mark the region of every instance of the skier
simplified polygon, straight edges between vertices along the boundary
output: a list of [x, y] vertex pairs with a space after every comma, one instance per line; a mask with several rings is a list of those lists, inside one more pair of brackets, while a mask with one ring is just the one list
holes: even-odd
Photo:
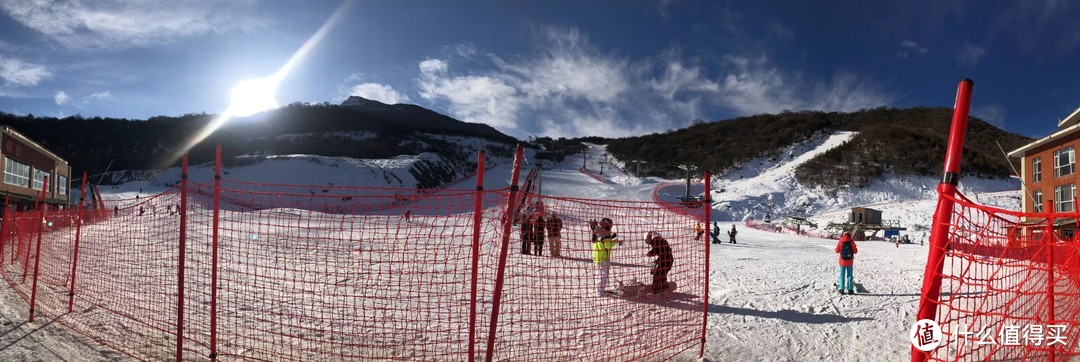
[[610, 218], [604, 217], [598, 224], [594, 219], [588, 223], [592, 232], [592, 247], [593, 261], [597, 268], [595, 277], [596, 283], [596, 290], [598, 298], [606, 293], [610, 294], [613, 292], [605, 291], [607, 283], [611, 263], [610, 262], [612, 249], [621, 244], [621, 241], [617, 239], [617, 234], [612, 232], [613, 222]]
[[736, 238], [737, 232], [736, 227], [733, 223], [731, 230], [728, 233], [730, 240], [728, 242], [734, 244], [738, 242], [736, 242]]
[[695, 236], [694, 240], [700, 240], [704, 233], [704, 229], [700, 223], [695, 223], [694, 230]]
[[646, 243], [651, 247], [646, 256], [656, 256], [657, 258], [653, 263], [651, 273], [653, 277], [653, 281], [651, 287], [651, 293], [657, 293], [669, 289], [669, 285], [667, 279], [667, 275], [673, 265], [673, 258], [672, 251], [666, 239], [657, 231], [650, 231], [646, 237]]
[[550, 252], [553, 257], [560, 257], [561, 247], [561, 234], [562, 224], [561, 219], [558, 218], [556, 214], [552, 213], [547, 220], [548, 238]]
[[713, 222], [712, 229], [710, 232], [710, 235], [712, 240], [712, 244], [721, 244], [722, 242], [719, 238], [719, 232], [720, 234], [719, 228], [716, 222]]
[[542, 216], [538, 214], [534, 222], [533, 241], [533, 246], [534, 254], [538, 256], [542, 256], [542, 251], [543, 247], [546, 224], [545, 220]]
[[406, 210], [403, 216], [404, 216], [405, 221], [408, 222], [411, 216], [411, 210]]
[[533, 233], [534, 227], [531, 219], [529, 216], [525, 216], [522, 220], [521, 225], [521, 250], [522, 254], [530, 255], [530, 249], [533, 238]]
[[847, 294], [854, 294], [853, 269], [853, 263], [854, 255], [858, 253], [857, 246], [849, 233], [845, 232], [838, 241], [835, 251], [839, 256], [839, 273], [837, 285], [837, 289], [842, 295], [846, 289]]

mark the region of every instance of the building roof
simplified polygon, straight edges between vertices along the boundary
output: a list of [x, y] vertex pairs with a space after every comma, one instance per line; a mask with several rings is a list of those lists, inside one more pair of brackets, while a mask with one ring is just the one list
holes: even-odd
[[1059, 121], [1058, 127], [1061, 128], [1068, 127], [1080, 124], [1080, 106], [1074, 112], [1064, 119]]
[[50, 151], [46, 148], [37, 143], [9, 126], [0, 126], [0, 131], [7, 130], [13, 135], [19, 138], [23, 141], [28, 143], [40, 149], [47, 155], [67, 165], [68, 163], [67, 161], [55, 154]]
[[1037, 140], [1021, 147], [1008, 153], [1008, 157], [1022, 157], [1026, 156], [1027, 152], [1033, 149], [1050, 143], [1062, 138], [1070, 136], [1076, 133], [1080, 132], [1080, 115], [1078, 115], [1079, 109], [1059, 124], [1060, 125], [1072, 124], [1048, 136]]

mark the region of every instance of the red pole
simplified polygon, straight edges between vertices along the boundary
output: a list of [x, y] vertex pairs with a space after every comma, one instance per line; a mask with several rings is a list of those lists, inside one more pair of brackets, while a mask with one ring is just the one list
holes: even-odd
[[[29, 267], [28, 263], [31, 256], [31, 249], [34, 247], [32, 239], [26, 249], [26, 256], [24, 259], [24, 271], [21, 283], [25, 283], [29, 272]], [[43, 221], [44, 217], [44, 212], [43, 208], [45, 200], [45, 193], [46, 191], [44, 183], [43, 185], [42, 192], [37, 200], [35, 205], [35, 209], [40, 209], [42, 216], [38, 221]], [[30, 228], [32, 229], [33, 224], [33, 220], [30, 220], [31, 224]], [[40, 236], [38, 240], [40, 244]], [[32, 320], [32, 314], [31, 316], [31, 322]]]
[[478, 151], [476, 189], [474, 199], [473, 237], [472, 252], [472, 269], [470, 309], [469, 322], [470, 326], [469, 333], [469, 337], [468, 360], [471, 362], [475, 360], [475, 345], [476, 313], [478, 272], [480, 253], [480, 240], [483, 192], [485, 161], [485, 152], [482, 150]]
[[5, 224], [7, 224], [9, 219], [8, 210], [9, 195], [5, 193], [5, 200], [2, 209], [3, 214], [0, 214], [0, 265], [2, 265], [4, 257], [4, 250], [6, 234], [5, 233]]
[[77, 213], [75, 241], [70, 283], [69, 298], [69, 304], [68, 313], [73, 312], [73, 304], [76, 275], [80, 238], [82, 219], [82, 208], [86, 192], [87, 171], [84, 171], [81, 184], [79, 201], [77, 207]]
[[188, 156], [185, 154], [182, 159], [181, 192], [179, 237], [178, 266], [178, 286], [177, 309], [177, 327], [176, 350], [176, 361], [183, 361], [183, 332], [184, 324], [183, 320], [184, 308], [185, 265], [186, 245], [186, 217], [188, 174]]
[[492, 313], [489, 326], [489, 331], [485, 361], [492, 362], [499, 313], [501, 305], [501, 299], [509, 241], [511, 233], [511, 228], [514, 221], [515, 198], [518, 190], [517, 184], [519, 180], [520, 172], [523, 156], [523, 146], [518, 144], [516, 150], [509, 195], [506, 212], [503, 216], [503, 231], [500, 249], [500, 254], [498, 264], [493, 296]]
[[218, 251], [219, 232], [220, 198], [221, 191], [220, 189], [222, 169], [221, 154], [221, 144], [216, 145], [215, 164], [215, 175], [214, 188], [212, 241], [211, 298], [210, 335], [210, 359], [216, 362], [217, 352], [216, 344], [217, 340], [217, 301], [218, 279], [218, 260], [219, 256]]
[[[45, 223], [45, 205], [40, 205], [40, 219], [35, 257], [34, 275], [32, 284], [31, 299], [29, 322], [33, 322], [36, 303], [36, 294], [39, 271], [40, 260], [41, 258], [40, 253]], [[45, 176], [43, 180], [43, 187], [41, 196], [41, 200], [45, 200], [48, 187], [48, 176]]]
[[[25, 256], [23, 260], [24, 262], [24, 271], [21, 283], [24, 284], [26, 283], [26, 279], [29, 274], [29, 261], [31, 254], [31, 250], [33, 246], [33, 240], [27, 240], [28, 244], [26, 247]], [[29, 215], [25, 218], [28, 222], [29, 226], [23, 229], [28, 233], [32, 234], [26, 238], [29, 239], [32, 237], [33, 221]], [[40, 200], [35, 206], [36, 208], [40, 206]]]
[[[1048, 311], [1048, 316], [1045, 324], [1050, 325], [1054, 325], [1055, 314], [1054, 273], [1053, 271], [1055, 267], [1054, 260], [1054, 248], [1057, 236], [1054, 229], [1054, 213], [1050, 211], [1047, 215], [1047, 224], [1048, 222], [1046, 237], [1044, 237], [1044, 246], [1047, 252], [1047, 294], [1048, 298], [1047, 303]], [[1055, 361], [1055, 349], [1052, 345], [1049, 350], [1049, 361]], [[1052, 208], [1052, 201], [1047, 200], [1047, 210], [1055, 211]], [[1077, 208], [1074, 200], [1074, 210]]]
[[711, 244], [710, 240], [711, 214], [711, 175], [709, 171], [704, 172], [705, 192], [704, 196], [705, 218], [705, 237], [701, 239], [705, 241], [705, 248], [704, 289], [701, 340], [699, 359], [703, 358], [705, 348], [707, 324], [708, 313], [709, 287], [710, 263], [710, 258]]
[[[933, 219], [930, 240], [930, 249], [924, 275], [917, 320], [927, 319], [936, 321], [937, 307], [940, 302], [941, 276], [944, 260], [954, 203], [951, 198], [955, 196], [959, 177], [959, 167], [961, 162], [973, 85], [973, 80], [964, 79], [959, 82], [954, 108], [948, 146], [944, 166], [944, 174], [942, 182], [938, 186], [939, 198]], [[912, 362], [920, 362], [929, 358], [929, 353], [920, 351], [912, 344]]]

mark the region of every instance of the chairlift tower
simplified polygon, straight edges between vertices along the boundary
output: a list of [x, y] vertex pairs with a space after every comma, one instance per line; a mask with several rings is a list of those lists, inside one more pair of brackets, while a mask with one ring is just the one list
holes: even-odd
[[684, 170], [686, 174], [686, 185], [685, 190], [684, 201], [690, 200], [690, 192], [691, 174], [697, 170], [697, 166], [689, 163], [685, 163], [678, 166], [678, 168]]

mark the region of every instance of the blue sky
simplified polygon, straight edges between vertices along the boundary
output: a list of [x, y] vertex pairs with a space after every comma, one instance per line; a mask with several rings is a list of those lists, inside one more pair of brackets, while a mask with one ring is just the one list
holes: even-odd
[[803, 110], [851, 111], [872, 107], [952, 106], [958, 79], [970, 78], [976, 81], [972, 114], [1013, 132], [1037, 138], [1054, 132], [1058, 120], [1080, 107], [1080, 29], [1071, 18], [1080, 12], [1080, 3], [1057, 0], [1005, 1], [693, 1], [689, 0], [567, 1], [314, 1], [200, 0], [178, 1], [112, 0], [0, 0], [0, 111], [41, 116], [98, 116], [135, 118], [205, 112], [218, 114], [228, 108], [230, 91], [239, 81], [272, 75], [325, 24], [325, 34], [291, 69], [276, 91], [277, 102], [340, 102], [352, 94], [391, 103], [414, 103], [466, 121], [487, 123], [512, 136], [632, 136], [688, 126], [694, 119], [721, 120], [744, 115]]

